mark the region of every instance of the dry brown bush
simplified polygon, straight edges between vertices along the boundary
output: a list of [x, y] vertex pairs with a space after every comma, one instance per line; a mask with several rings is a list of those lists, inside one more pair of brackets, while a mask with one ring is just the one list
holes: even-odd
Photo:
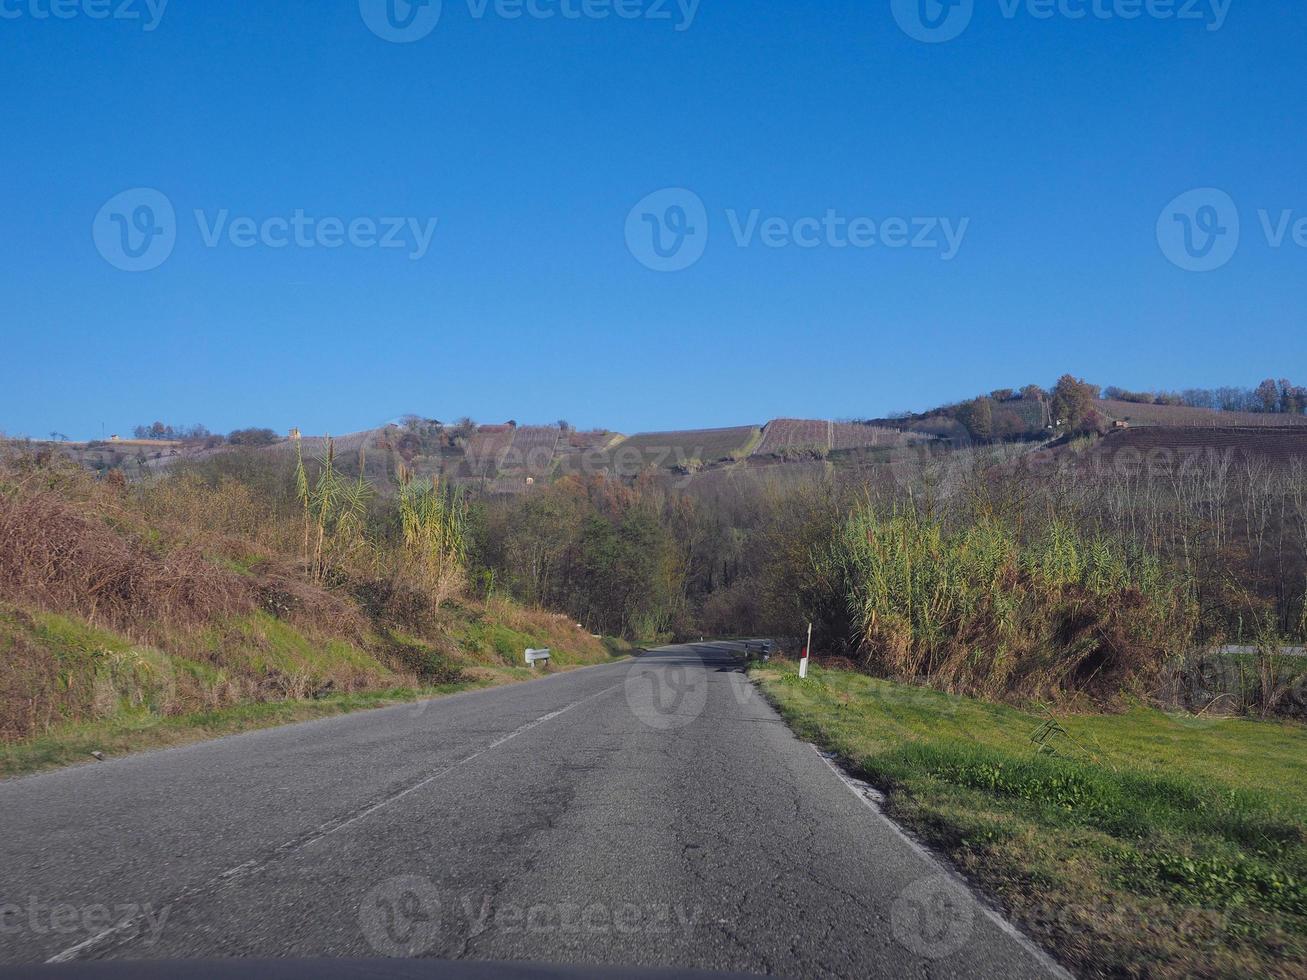
[[160, 622], [179, 624], [196, 623], [253, 608], [249, 589], [240, 577], [205, 560], [192, 546], [158, 552], [135, 534], [121, 532], [112, 525], [113, 513], [98, 512], [93, 499], [77, 501], [52, 488], [35, 486], [29, 481], [0, 494], [0, 595], [55, 610], [74, 611], [92, 621], [128, 629]]

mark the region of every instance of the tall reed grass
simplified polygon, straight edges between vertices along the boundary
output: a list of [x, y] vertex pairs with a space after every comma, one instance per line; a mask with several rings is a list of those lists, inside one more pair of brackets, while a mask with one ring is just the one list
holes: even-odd
[[1032, 528], [990, 513], [980, 513], [953, 526], [906, 503], [886, 509], [865, 501], [848, 517], [829, 548], [814, 557], [826, 580], [843, 581], [863, 665], [888, 676], [926, 683], [955, 692], [992, 697], [1011, 695], [1057, 698], [1080, 694], [1107, 699], [1128, 691], [1144, 691], [1171, 659], [1183, 654], [1196, 626], [1196, 607], [1188, 583], [1169, 573], [1155, 556], [1100, 535], [1089, 535], [1054, 515]]

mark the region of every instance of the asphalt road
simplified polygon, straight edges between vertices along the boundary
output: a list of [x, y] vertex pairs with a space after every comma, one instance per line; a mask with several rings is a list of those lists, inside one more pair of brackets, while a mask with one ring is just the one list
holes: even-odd
[[791, 976], [996, 977], [1049, 976], [1054, 968], [903, 836], [813, 749], [796, 739], [743, 675], [737, 646], [702, 644], [657, 650], [637, 660], [560, 674], [534, 682], [242, 735], [0, 783], [0, 963], [34, 963], [53, 959], [272, 958], [415, 956], [480, 960], [679, 967]]

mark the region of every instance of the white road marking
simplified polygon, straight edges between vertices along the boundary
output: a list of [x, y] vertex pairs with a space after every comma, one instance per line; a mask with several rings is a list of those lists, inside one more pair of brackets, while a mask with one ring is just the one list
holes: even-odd
[[898, 824], [883, 813], [879, 805], [883, 797], [874, 787], [847, 774], [816, 746], [809, 744], [814, 752], [848, 789], [884, 824], [916, 853], [941, 873], [957, 884], [966, 894], [970, 895], [980, 909], [999, 929], [1012, 938], [1053, 975], [1066, 980], [1075, 980], [1074, 976], [1061, 966], [1048, 954], [974, 892], [969, 883], [935, 854], [907, 834]]
[[[387, 807], [430, 784], [441, 777], [527, 732], [589, 701], [622, 688], [624, 684], [617, 684], [533, 720], [492, 742], [485, 747], [356, 813], [323, 823], [309, 833], [285, 842], [274, 849], [271, 854], [261, 861], [251, 860], [225, 870], [202, 884], [184, 889], [171, 899], [169, 906], [194, 898], [206, 892], [260, 870], [286, 854], [306, 848]], [[82, 953], [110, 939], [140, 928], [145, 919], [144, 914], [136, 914], [50, 957], [46, 963], [68, 962], [75, 959]]]

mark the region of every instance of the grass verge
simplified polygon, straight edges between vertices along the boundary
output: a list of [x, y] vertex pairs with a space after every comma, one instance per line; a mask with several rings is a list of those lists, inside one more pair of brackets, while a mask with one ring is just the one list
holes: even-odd
[[[0, 780], [92, 761], [96, 750], [109, 757], [183, 745], [234, 734], [508, 684], [519, 683], [576, 668], [562, 665], [538, 668], [482, 666], [469, 667], [458, 682], [434, 686], [335, 694], [317, 698], [253, 702], [179, 715], [162, 715], [145, 707], [120, 710], [108, 718], [62, 724], [34, 738], [0, 744]], [[626, 643], [610, 640], [605, 643], [615, 663], [629, 653]]]
[[1299, 724], [1173, 716], [1142, 708], [1117, 715], [1050, 716], [815, 666], [803, 682], [790, 665], [772, 664], [754, 670], [757, 683], [798, 734], [840, 755], [854, 771], [887, 794], [886, 812], [950, 859], [1004, 908], [1011, 919], [1071, 969], [1086, 975], [1176, 977], [1303, 977], [1307, 972], [1307, 729]]

